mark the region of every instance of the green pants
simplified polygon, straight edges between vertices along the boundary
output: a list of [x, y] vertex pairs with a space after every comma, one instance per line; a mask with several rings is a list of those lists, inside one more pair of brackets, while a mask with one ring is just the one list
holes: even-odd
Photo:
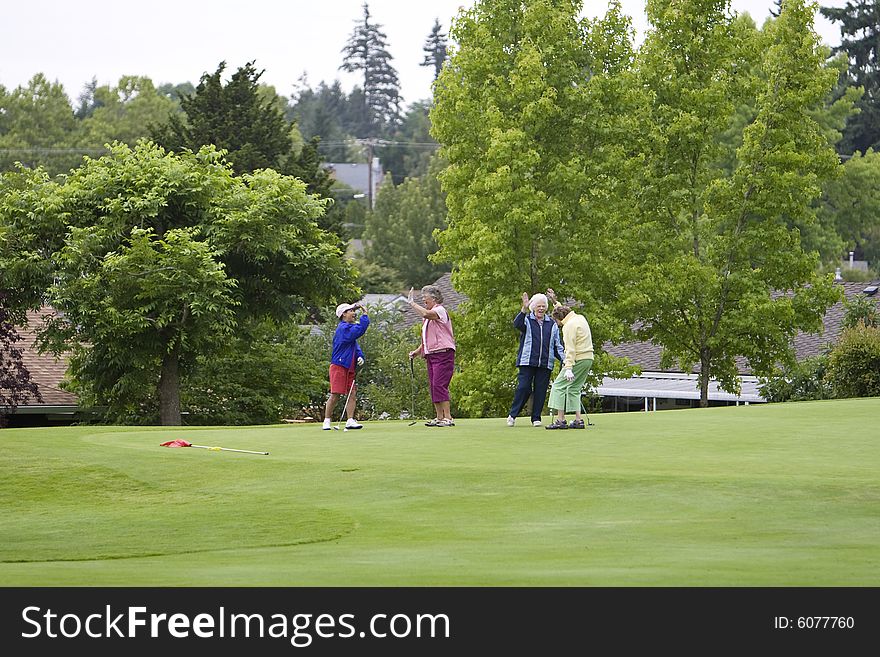
[[593, 360], [589, 358], [576, 361], [572, 369], [575, 378], [571, 381], [567, 381], [563, 375], [564, 367], [552, 384], [548, 404], [549, 408], [566, 412], [575, 412], [581, 408], [580, 395], [592, 366]]

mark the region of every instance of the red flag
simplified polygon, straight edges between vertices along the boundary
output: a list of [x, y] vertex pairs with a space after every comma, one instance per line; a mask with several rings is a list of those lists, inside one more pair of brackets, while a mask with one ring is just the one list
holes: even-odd
[[192, 447], [191, 443], [188, 442], [182, 439], [178, 439], [160, 444], [160, 446], [167, 447]]

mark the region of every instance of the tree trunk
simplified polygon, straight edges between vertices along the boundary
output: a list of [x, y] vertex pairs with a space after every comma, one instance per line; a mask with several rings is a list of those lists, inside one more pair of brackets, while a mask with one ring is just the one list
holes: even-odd
[[163, 357], [162, 367], [159, 384], [160, 412], [160, 423], [164, 426], [178, 426], [182, 424], [181, 418], [179, 374], [179, 358], [176, 349]]
[[709, 351], [706, 347], [701, 350], [701, 368], [699, 376], [700, 390], [700, 407], [704, 408], [708, 407], [708, 390], [710, 375], [710, 363], [709, 365], [710, 356]]

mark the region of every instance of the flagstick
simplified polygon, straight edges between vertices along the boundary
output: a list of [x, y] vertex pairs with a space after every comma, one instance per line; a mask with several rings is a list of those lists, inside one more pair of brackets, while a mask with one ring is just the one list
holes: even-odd
[[263, 452], [230, 448], [205, 446], [192, 444], [191, 443], [190, 447], [208, 449], [214, 451], [230, 451], [234, 452], [255, 454], [262, 455], [269, 455], [269, 452]]

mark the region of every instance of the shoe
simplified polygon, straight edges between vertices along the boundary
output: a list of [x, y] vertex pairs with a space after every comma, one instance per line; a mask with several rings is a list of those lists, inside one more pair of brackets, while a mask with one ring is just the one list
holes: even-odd
[[350, 419], [346, 423], [345, 428], [351, 430], [362, 429], [363, 425], [358, 423], [356, 420]]
[[532, 422], [532, 426], [534, 427], [538, 427], [542, 426], [542, 424], [541, 420], [536, 420]]
[[331, 430], [331, 424], [330, 420], [326, 419], [325, 419], [323, 423], [322, 430]]
[[570, 423], [569, 428], [574, 429], [583, 429], [585, 428], [585, 424], [583, 420], [576, 420], [578, 419], [574, 420]]
[[565, 420], [560, 421], [555, 419], [551, 424], [546, 426], [545, 429], [550, 430], [564, 429], [568, 429], [569, 427]]
[[449, 427], [454, 426], [454, 422], [452, 420], [444, 418], [437, 423], [436, 426], [441, 427]]
[[451, 418], [449, 418], [448, 421], [448, 426], [455, 426], [455, 423], [453, 419]]
[[433, 419], [429, 421], [424, 423], [425, 426], [430, 427], [435, 427], [439, 425], [440, 420], [438, 419]]
[[507, 426], [510, 427], [514, 427], [515, 425], [515, 418], [511, 416], [508, 416], [506, 422]]

